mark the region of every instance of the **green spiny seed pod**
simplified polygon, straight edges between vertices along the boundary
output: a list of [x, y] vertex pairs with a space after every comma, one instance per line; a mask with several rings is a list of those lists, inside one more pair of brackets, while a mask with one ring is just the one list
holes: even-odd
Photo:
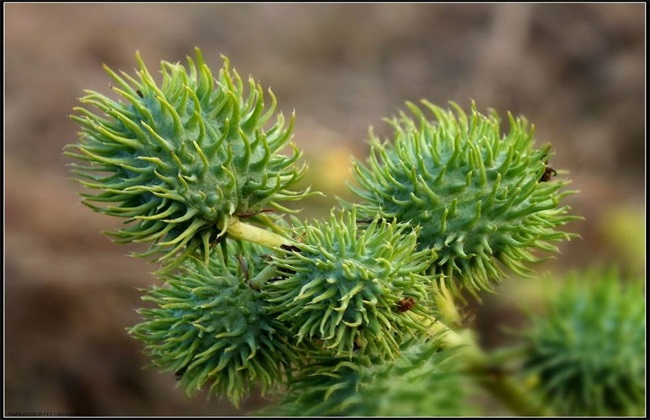
[[333, 358], [326, 358], [302, 369], [298, 375], [289, 382], [288, 390], [280, 402], [266, 410], [264, 414], [290, 416], [379, 416], [383, 417], [438, 416], [465, 416], [473, 414], [467, 401], [472, 392], [469, 379], [461, 372], [462, 362], [455, 348], [442, 350], [439, 341], [433, 339], [427, 342], [408, 343], [398, 360], [373, 363], [364, 357], [355, 357], [352, 361]]
[[284, 326], [266, 311], [258, 286], [266, 280], [269, 267], [262, 247], [244, 242], [238, 250], [234, 242], [228, 242], [228, 257], [219, 246], [212, 255], [208, 266], [189, 258], [180, 266], [177, 274], [165, 276], [165, 287], [154, 287], [142, 298], [155, 306], [138, 310], [145, 320], [130, 330], [133, 336], [143, 342], [154, 365], [166, 371], [174, 371], [189, 395], [207, 383], [211, 383], [209, 392], [228, 397], [236, 405], [255, 385], [261, 384], [262, 393], [275, 386], [282, 380], [287, 369], [300, 358], [301, 351], [291, 343], [291, 336]]
[[301, 342], [305, 337], [320, 341], [326, 349], [332, 349], [336, 356], [349, 357], [357, 353], [381, 355], [381, 357], [395, 358], [399, 351], [400, 338], [403, 333], [413, 333], [424, 328], [418, 320], [417, 315], [430, 315], [427, 285], [432, 281], [419, 274], [430, 264], [431, 252], [427, 250], [417, 252], [417, 232], [396, 223], [387, 223], [380, 218], [365, 222], [358, 222], [354, 210], [340, 213], [340, 218], [332, 211], [329, 220], [297, 228], [299, 240], [294, 249], [274, 258], [274, 264], [279, 268], [280, 278], [267, 283], [264, 288], [270, 311], [278, 314], [278, 319], [290, 321]]
[[371, 153], [366, 165], [358, 161], [353, 164], [357, 186], [349, 186], [363, 201], [359, 205], [359, 217], [371, 217], [379, 213], [390, 219], [419, 226], [419, 249], [431, 248], [439, 255], [431, 270], [457, 280], [450, 285], [456, 293], [462, 285], [474, 293], [480, 290], [492, 290], [492, 284], [504, 274], [502, 264], [521, 276], [530, 273], [525, 263], [540, 261], [532, 252], [535, 248], [554, 253], [558, 248], [551, 242], [570, 239], [571, 235], [555, 229], [576, 218], [566, 214], [570, 207], [560, 205], [560, 200], [571, 192], [559, 192], [568, 180], [549, 180], [553, 170], [546, 166], [549, 156], [549, 145], [538, 149], [533, 147], [533, 128], [529, 129], [526, 121], [509, 116], [510, 130], [502, 136], [499, 120], [495, 114], [488, 116], [480, 114], [473, 103], [469, 117], [454, 103], [455, 113], [422, 101], [436, 119], [430, 121], [415, 104], [407, 103], [417, 121], [402, 112], [399, 117], [389, 121], [395, 130], [394, 143], [382, 142], [371, 133]]
[[529, 350], [525, 360], [525, 370], [537, 385], [537, 389], [544, 399], [559, 415], [574, 416], [635, 416], [645, 414], [645, 348], [645, 295], [643, 291], [643, 282], [628, 282], [622, 285], [620, 276], [614, 271], [593, 271], [580, 275], [575, 275], [547, 296], [547, 313], [532, 316], [532, 326], [523, 334]]
[[[94, 91], [88, 91], [80, 102], [99, 109], [98, 115], [85, 108], [75, 107], [77, 114], [70, 117], [81, 125], [80, 141], [66, 148], [66, 154], [85, 163], [71, 165], [80, 183], [99, 192], [85, 195], [83, 202], [95, 211], [127, 219], [129, 226], [112, 233], [118, 243], [143, 242], [152, 244], [145, 256], [162, 253], [161, 261], [166, 264], [180, 263], [177, 253], [186, 256], [200, 249], [207, 262], [209, 243], [227, 232], [229, 226], [240, 216], [256, 221], [256, 215], [270, 207], [284, 209], [278, 202], [303, 198], [306, 194], [288, 190], [301, 177], [304, 168], [294, 165], [300, 154], [290, 139], [294, 117], [286, 128], [283, 116], [279, 114], [271, 127], [265, 128], [275, 109], [276, 99], [269, 90], [272, 105], [265, 111], [264, 93], [260, 85], [249, 79], [247, 95], [241, 79], [234, 69], [231, 73], [227, 57], [216, 81], [197, 47], [196, 63], [188, 56], [188, 67], [162, 61], [162, 86], [158, 86], [140, 56], [136, 54], [139, 67], [136, 79], [123, 72], [121, 76], [104, 65], [105, 70], [119, 86], [112, 89], [124, 99], [116, 101]], [[287, 145], [293, 149], [291, 156], [280, 153]]]

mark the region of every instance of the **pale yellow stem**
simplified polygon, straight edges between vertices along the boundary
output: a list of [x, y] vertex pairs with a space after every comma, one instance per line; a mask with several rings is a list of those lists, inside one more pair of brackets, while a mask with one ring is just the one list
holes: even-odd
[[217, 226], [225, 232], [227, 236], [233, 239], [246, 241], [273, 248], [278, 248], [284, 245], [291, 246], [292, 241], [289, 239], [268, 230], [244, 223], [236, 218], [230, 218], [225, 226]]

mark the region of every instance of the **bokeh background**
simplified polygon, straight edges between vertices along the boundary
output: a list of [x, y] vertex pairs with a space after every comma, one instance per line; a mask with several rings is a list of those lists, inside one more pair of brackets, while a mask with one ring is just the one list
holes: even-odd
[[[52, 4], [4, 3], [5, 53], [4, 141], [5, 185], [5, 414], [24, 412], [58, 412], [74, 415], [242, 415], [267, 403], [255, 394], [238, 410], [218, 398], [186, 397], [171, 375], [148, 369], [139, 344], [125, 330], [139, 321], [134, 309], [141, 305], [139, 288], [154, 284], [151, 264], [126, 256], [135, 248], [114, 244], [101, 231], [119, 226], [121, 221], [93, 213], [79, 203], [80, 187], [71, 180], [61, 148], [77, 139], [77, 127], [68, 117], [85, 88], [109, 93], [109, 79], [100, 66], [132, 72], [138, 49], [149, 67], [156, 70], [160, 61], [183, 61], [197, 45], [214, 71], [221, 67], [223, 53], [242, 76], [252, 75], [265, 87], [272, 88], [285, 115], [297, 111], [294, 142], [302, 149], [310, 170], [306, 182], [327, 195], [304, 204], [303, 218], [327, 215], [337, 195], [345, 197], [350, 158], [364, 159], [368, 151], [367, 132], [371, 125], [382, 138], [391, 135], [384, 118], [393, 116], [409, 101], [429, 100], [442, 106], [452, 100], [467, 108], [474, 99], [479, 109], [526, 116], [536, 127], [538, 144], [552, 142], [555, 153], [550, 163], [555, 169], [567, 169], [578, 193], [566, 200], [585, 220], [566, 227], [582, 237], [562, 245], [559, 257], [538, 268], [546, 275], [557, 276], [597, 264], [617, 264], [628, 277], [645, 275], [645, 112], [645, 4]], [[498, 293], [476, 304], [475, 323], [487, 348], [508, 339], [501, 326], [521, 323], [520, 305], [534, 306], [538, 291], [535, 280], [521, 281], [505, 280]]]

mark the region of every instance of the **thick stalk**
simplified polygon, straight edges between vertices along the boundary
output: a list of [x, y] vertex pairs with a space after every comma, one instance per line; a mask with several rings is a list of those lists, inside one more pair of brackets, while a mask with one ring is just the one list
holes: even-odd
[[[429, 329], [433, 335], [445, 332], [442, 338], [445, 348], [460, 346], [467, 363], [467, 372], [476, 378], [479, 384], [507, 407], [515, 414], [523, 416], [546, 416], [551, 415], [536, 403], [524, 388], [507, 375], [503, 367], [503, 357], [493, 357], [482, 350], [479, 346], [471, 330], [467, 330], [460, 332], [455, 331], [440, 321], [430, 321]], [[446, 289], [441, 289], [445, 291], [441, 297], [443, 312], [443, 318], [453, 321], [458, 317], [458, 311]]]
[[278, 248], [284, 245], [289, 245], [293, 242], [289, 239], [270, 231], [248, 224], [242, 222], [236, 218], [230, 218], [224, 227], [219, 224], [218, 228], [225, 231], [228, 237], [233, 239], [246, 241], [273, 248]]

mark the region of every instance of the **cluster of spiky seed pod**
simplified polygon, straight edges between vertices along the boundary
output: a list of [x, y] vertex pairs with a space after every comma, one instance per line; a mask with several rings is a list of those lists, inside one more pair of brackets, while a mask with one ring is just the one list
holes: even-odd
[[569, 239], [571, 235], [556, 229], [576, 217], [568, 215], [569, 206], [560, 205], [560, 200], [570, 192], [559, 191], [569, 182], [565, 180], [547, 180], [545, 176], [550, 150], [548, 145], [536, 150], [534, 146], [534, 131], [524, 119], [509, 117], [509, 132], [504, 136], [496, 113], [488, 116], [479, 113], [474, 104], [469, 115], [453, 103], [455, 113], [423, 101], [424, 106], [436, 119], [430, 118], [414, 104], [406, 103], [415, 117], [403, 113], [389, 121], [395, 130], [393, 142], [382, 142], [371, 133], [371, 152], [366, 164], [356, 160], [354, 167], [356, 184], [350, 188], [362, 201], [358, 204], [360, 217], [373, 217], [377, 214], [419, 227], [418, 241], [420, 249], [433, 249], [439, 257], [431, 264], [431, 272], [446, 275], [454, 291], [465, 288], [474, 293], [483, 290], [493, 290], [493, 284], [504, 276], [503, 265], [519, 275], [529, 274], [527, 263], [540, 261], [532, 251], [536, 249], [551, 252], [559, 250], [552, 242]]
[[[293, 192], [288, 189], [303, 175], [303, 168], [295, 165], [300, 153], [291, 141], [293, 116], [287, 128], [281, 113], [269, 129], [263, 128], [273, 115], [276, 105], [275, 97], [269, 92], [273, 104], [265, 111], [264, 93], [260, 85], [249, 79], [247, 96], [243, 81], [236, 72], [230, 70], [227, 58], [216, 81], [204, 61], [200, 51], [196, 49], [196, 63], [188, 56], [188, 67], [162, 61], [162, 83], [159, 87], [138, 54], [139, 68], [136, 79], [123, 72], [120, 76], [105, 65], [105, 69], [119, 87], [112, 88], [124, 101], [116, 101], [92, 90], [80, 101], [101, 111], [97, 114], [78, 106], [73, 118], [82, 128], [79, 142], [69, 146], [65, 154], [86, 163], [72, 165], [80, 183], [99, 192], [85, 195], [83, 202], [95, 211], [127, 219], [129, 226], [112, 233], [118, 243], [143, 242], [152, 244], [145, 256], [161, 254], [160, 261], [169, 269], [198, 250], [207, 262], [210, 244], [227, 233], [232, 221], [243, 216], [254, 222], [258, 214], [269, 208], [284, 209], [279, 202], [304, 198], [305, 192]], [[293, 149], [293, 155], [278, 153], [287, 146]]]
[[358, 222], [354, 210], [331, 214], [328, 220], [293, 228], [300, 241], [278, 253], [247, 242], [226, 241], [213, 249], [207, 266], [197, 259], [186, 259], [175, 273], [161, 276], [166, 285], [149, 290], [143, 299], [156, 306], [139, 310], [144, 320], [130, 331], [143, 343], [155, 366], [177, 373], [181, 384], [191, 393], [208, 383], [211, 392], [227, 396], [236, 404], [259, 380], [263, 392], [284, 383], [286, 372], [307, 362], [324, 358], [350, 361], [357, 357], [388, 363], [399, 358], [408, 340], [425, 337], [430, 333], [421, 318], [433, 316], [430, 294], [433, 290], [431, 278], [420, 274], [429, 264], [430, 250], [417, 251], [417, 233], [395, 222], [389, 223], [378, 217], [372, 221]]
[[642, 281], [622, 278], [615, 270], [594, 269], [580, 274], [574, 273], [560, 285], [555, 285], [546, 297], [546, 313], [530, 314], [531, 324], [522, 334], [528, 350], [524, 359], [524, 371], [536, 385], [534, 391], [560, 416], [638, 416], [644, 414], [646, 397], [646, 328], [645, 301]]
[[[122, 98], [116, 101], [91, 90], [81, 101], [100, 110], [99, 115], [79, 106], [72, 118], [81, 125], [80, 141], [66, 148], [66, 154], [82, 162], [71, 165], [80, 183], [96, 192], [84, 195], [83, 202], [93, 210], [126, 219], [127, 226], [111, 233], [119, 243], [139, 242], [151, 245], [141, 256], [157, 256], [164, 285], [151, 287], [142, 298], [154, 306], [139, 310], [144, 321], [130, 330], [143, 343], [155, 366], [175, 373], [189, 394], [208, 385], [211, 393], [227, 396], [235, 405], [258, 384], [263, 392], [286, 385], [289, 391], [280, 411], [288, 415], [463, 415], [464, 388], [454, 349], [441, 349], [441, 340], [429, 328], [438, 316], [436, 282], [444, 278], [455, 292], [465, 288], [474, 293], [489, 289], [504, 273], [502, 265], [521, 275], [527, 274], [527, 263], [537, 261], [534, 250], [557, 251], [554, 242], [571, 238], [557, 229], [573, 218], [559, 201], [570, 192], [560, 192], [568, 181], [551, 179], [548, 147], [533, 148], [533, 132], [522, 119], [509, 118], [510, 132], [502, 137], [497, 115], [485, 116], [473, 109], [469, 116], [457, 107], [455, 114], [425, 102], [437, 121], [430, 121], [418, 107], [408, 104], [417, 121], [403, 113], [393, 121], [395, 143], [385, 145], [373, 136], [369, 164], [355, 163], [357, 204], [345, 203], [345, 210], [331, 212], [329, 219], [288, 227], [282, 218], [265, 214], [270, 209], [290, 211], [280, 203], [305, 198], [309, 193], [290, 190], [305, 172], [297, 162], [301, 154], [291, 142], [293, 116], [287, 127], [281, 113], [268, 129], [277, 103], [271, 92], [271, 107], [265, 110], [263, 89], [250, 78], [247, 90], [226, 59], [216, 81], [197, 48], [195, 61], [188, 57], [188, 67], [162, 61], [162, 85], [157, 84], [138, 54], [137, 78], [104, 68], [118, 85], [113, 90]], [[269, 229], [240, 223], [243, 218]]]

